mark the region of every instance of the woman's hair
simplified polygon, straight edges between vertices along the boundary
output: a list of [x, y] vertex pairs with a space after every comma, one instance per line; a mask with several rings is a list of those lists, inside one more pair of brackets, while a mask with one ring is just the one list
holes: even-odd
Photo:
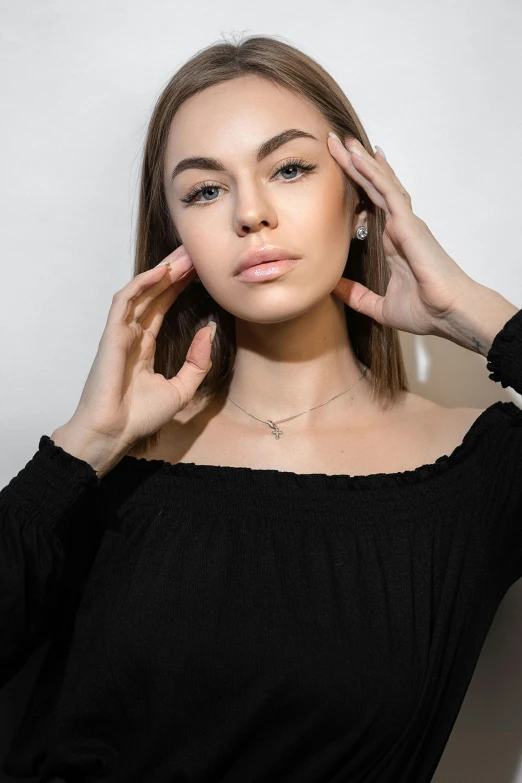
[[[249, 36], [238, 42], [219, 42], [198, 52], [175, 73], [158, 98], [148, 126], [142, 162], [136, 240], [134, 275], [150, 270], [182, 243], [171, 217], [164, 190], [163, 176], [166, 145], [172, 119], [184, 101], [208, 87], [243, 76], [256, 75], [288, 89], [311, 102], [341, 139], [348, 135], [355, 137], [372, 156], [373, 151], [364, 129], [351, 104], [337, 83], [315, 60], [287, 43], [265, 36]], [[230, 383], [236, 352], [234, 316], [222, 308], [198, 281], [191, 281], [167, 312], [157, 337], [154, 370], [169, 378], [175, 376], [185, 361], [187, 352], [195, 332], [212, 318], [218, 325], [211, 352], [212, 366], [195, 394], [194, 400], [209, 398]], [[370, 397], [384, 407], [395, 401], [401, 391], [408, 390], [406, 372], [397, 330], [382, 325], [345, 305], [346, 322], [354, 354], [369, 370]], [[384, 295], [389, 277], [389, 270], [384, 256], [382, 237], [385, 225], [385, 213], [370, 201], [362, 187], [356, 185], [361, 202], [357, 210], [368, 209], [368, 234], [364, 241], [352, 240], [343, 276], [360, 282], [379, 295]], [[158, 443], [159, 431], [136, 442], [130, 452], [146, 453]]]

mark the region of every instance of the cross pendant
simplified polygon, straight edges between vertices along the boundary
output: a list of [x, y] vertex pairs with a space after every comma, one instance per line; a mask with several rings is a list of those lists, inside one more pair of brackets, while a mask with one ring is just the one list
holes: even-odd
[[279, 435], [283, 434], [283, 431], [279, 429], [277, 425], [273, 421], [267, 420], [267, 422], [272, 429], [273, 433], [276, 437], [276, 439], [279, 439]]

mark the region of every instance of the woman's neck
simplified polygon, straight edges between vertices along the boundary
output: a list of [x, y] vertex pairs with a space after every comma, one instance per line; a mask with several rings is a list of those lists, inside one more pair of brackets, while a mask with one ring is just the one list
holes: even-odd
[[[237, 350], [232, 379], [226, 394], [253, 415], [265, 419], [277, 420], [306, 411], [325, 402], [336, 395], [341, 396], [324, 406], [324, 414], [330, 419], [328, 408], [344, 411], [349, 406], [365, 412], [371, 404], [369, 398], [369, 369], [361, 379], [364, 366], [355, 356], [348, 332], [343, 304], [332, 295], [326, 298], [315, 308], [295, 318], [280, 322], [267, 324], [246, 322], [236, 318], [236, 338]], [[230, 415], [245, 417], [245, 413], [227, 399]], [[353, 385], [346, 394], [340, 394]]]

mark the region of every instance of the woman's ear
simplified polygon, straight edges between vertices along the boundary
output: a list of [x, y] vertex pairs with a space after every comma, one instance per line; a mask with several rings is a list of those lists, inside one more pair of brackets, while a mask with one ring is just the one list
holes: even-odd
[[367, 202], [365, 198], [362, 198], [357, 205], [354, 212], [352, 226], [352, 239], [355, 238], [355, 233], [360, 226], [368, 226], [368, 213]]
[[359, 186], [357, 187], [358, 201], [354, 210], [356, 215], [359, 215], [363, 210], [367, 210], [369, 205], [368, 197], [364, 190]]

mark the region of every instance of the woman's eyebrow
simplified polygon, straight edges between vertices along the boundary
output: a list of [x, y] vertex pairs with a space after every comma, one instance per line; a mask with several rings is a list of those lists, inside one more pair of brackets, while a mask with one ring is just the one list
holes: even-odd
[[[257, 163], [261, 161], [285, 143], [300, 137], [313, 139], [319, 141], [315, 136], [301, 129], [288, 129], [263, 142], [257, 150]], [[216, 158], [196, 156], [182, 159], [174, 168], [172, 172], [171, 181], [182, 172], [188, 169], [200, 169], [218, 171], [226, 171], [224, 164]]]

